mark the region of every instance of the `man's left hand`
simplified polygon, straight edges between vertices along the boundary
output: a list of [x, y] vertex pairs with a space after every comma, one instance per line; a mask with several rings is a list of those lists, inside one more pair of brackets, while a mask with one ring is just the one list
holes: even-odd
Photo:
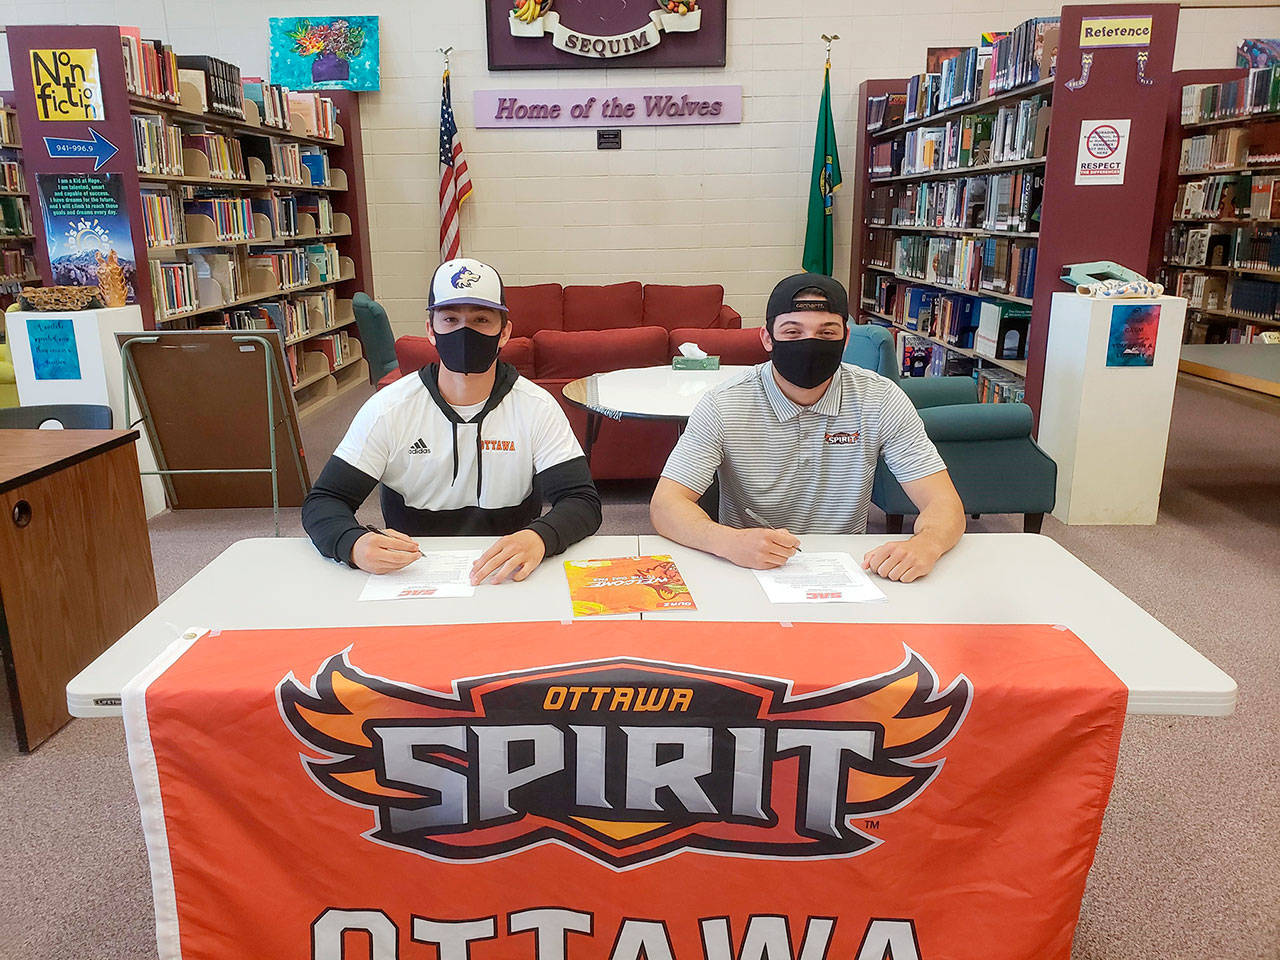
[[509, 579], [522, 582], [541, 562], [545, 555], [545, 545], [541, 537], [532, 530], [522, 530], [498, 539], [479, 557], [473, 566], [470, 579], [471, 585], [478, 585], [485, 582], [497, 584]]
[[927, 538], [918, 535], [908, 540], [884, 544], [868, 552], [863, 558], [862, 567], [886, 579], [908, 583], [928, 574], [944, 551]]

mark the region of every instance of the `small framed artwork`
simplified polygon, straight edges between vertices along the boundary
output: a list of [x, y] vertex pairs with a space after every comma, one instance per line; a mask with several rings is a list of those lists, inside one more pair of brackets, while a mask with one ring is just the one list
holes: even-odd
[[1112, 307], [1106, 366], [1111, 367], [1138, 366], [1153, 367], [1161, 307], [1159, 304], [1117, 304]]

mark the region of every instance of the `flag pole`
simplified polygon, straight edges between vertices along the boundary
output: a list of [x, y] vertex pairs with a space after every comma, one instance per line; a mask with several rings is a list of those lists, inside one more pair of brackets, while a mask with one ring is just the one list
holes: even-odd
[[444, 59], [444, 69], [447, 74], [450, 68], [450, 52], [454, 49], [451, 45], [447, 47], [438, 47], [437, 49], [439, 53], [441, 53]]
[[839, 40], [840, 36], [837, 34], [830, 35], [822, 34], [820, 38], [826, 42], [826, 69], [829, 70], [831, 63], [831, 51], [832, 43]]

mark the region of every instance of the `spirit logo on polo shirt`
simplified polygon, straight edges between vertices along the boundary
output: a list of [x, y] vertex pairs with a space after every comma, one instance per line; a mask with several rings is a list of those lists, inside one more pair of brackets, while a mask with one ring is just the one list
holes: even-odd
[[843, 431], [833, 433], [827, 433], [824, 437], [824, 443], [831, 445], [849, 445], [856, 444], [860, 439], [860, 431], [849, 432]]
[[869, 851], [882, 841], [858, 828], [864, 819], [892, 814], [917, 798], [943, 767], [938, 752], [958, 730], [972, 702], [972, 683], [961, 673], [943, 689], [931, 666], [908, 648], [901, 664], [888, 672], [817, 691], [797, 693], [789, 681], [634, 658], [593, 661], [459, 680], [447, 694], [366, 674], [351, 664], [346, 651], [327, 660], [308, 686], [289, 673], [276, 688], [281, 717], [295, 736], [323, 756], [301, 758], [313, 781], [331, 796], [374, 812], [370, 840], [448, 861], [478, 861], [504, 857], [543, 843], [559, 844], [620, 871], [687, 851], [773, 859], [846, 857]]

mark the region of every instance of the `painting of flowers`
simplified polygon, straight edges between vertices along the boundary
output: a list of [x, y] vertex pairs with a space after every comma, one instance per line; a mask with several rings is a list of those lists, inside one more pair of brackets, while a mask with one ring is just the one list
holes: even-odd
[[378, 19], [372, 15], [323, 18], [300, 17], [270, 18], [271, 82], [281, 84], [293, 90], [324, 89], [378, 90], [380, 85]]

